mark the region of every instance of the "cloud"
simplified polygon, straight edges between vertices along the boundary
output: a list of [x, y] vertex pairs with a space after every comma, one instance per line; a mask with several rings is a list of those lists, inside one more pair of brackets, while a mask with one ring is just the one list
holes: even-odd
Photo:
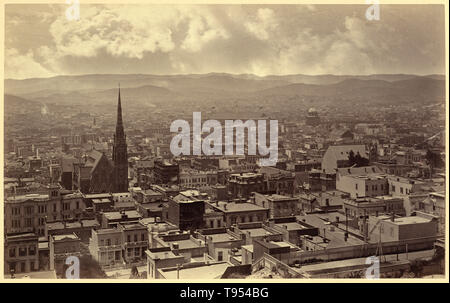
[[[443, 13], [436, 7], [413, 6], [409, 8], [383, 5], [382, 20], [375, 22], [365, 20], [365, 6], [306, 5], [184, 5], [82, 5], [78, 22], [66, 20], [63, 6], [48, 6], [34, 14], [17, 6], [13, 14], [6, 11], [6, 49], [15, 49], [18, 57], [9, 60], [9, 66], [20, 61], [31, 63], [22, 65], [20, 73], [24, 78], [26, 74], [34, 77], [41, 71], [43, 76], [55, 74], [110, 73], [154, 73], [165, 74], [218, 72], [268, 74], [312, 74], [419, 73], [429, 73], [442, 72], [445, 60], [443, 31]], [[19, 74], [14, 68], [9, 68], [7, 72]], [[17, 39], [24, 36], [28, 39]]]
[[5, 50], [5, 76], [8, 78], [21, 79], [37, 77], [50, 77], [55, 75], [52, 71], [48, 70], [39, 63], [35, 61], [34, 54], [30, 51], [24, 54], [20, 54], [17, 49], [11, 48]]
[[268, 40], [271, 35], [271, 32], [275, 30], [279, 26], [277, 21], [273, 10], [268, 8], [260, 8], [257, 10], [257, 14], [253, 21], [249, 21], [244, 24], [245, 28], [258, 39], [263, 40]]

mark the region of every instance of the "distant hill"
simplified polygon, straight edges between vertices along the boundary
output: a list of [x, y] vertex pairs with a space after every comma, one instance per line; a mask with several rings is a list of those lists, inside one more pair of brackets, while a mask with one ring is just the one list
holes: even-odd
[[307, 75], [286, 75], [280, 76], [274, 75], [262, 77], [249, 74], [236, 75], [223, 73], [211, 73], [207, 74], [177, 75], [154, 75], [132, 74], [119, 75], [109, 74], [103, 75], [99, 74], [72, 76], [60, 76], [48, 78], [36, 78], [21, 80], [5, 79], [5, 93], [41, 103], [58, 103], [91, 104], [112, 103], [116, 101], [119, 82], [123, 92], [123, 98], [130, 101], [135, 105], [152, 103], [153, 104], [175, 104], [213, 102], [231, 100], [244, 101], [249, 103], [270, 102], [269, 100], [286, 101], [288, 105], [303, 98], [309, 98], [315, 102], [363, 102], [378, 103], [432, 102], [444, 100], [445, 96], [445, 77], [441, 75], [422, 76], [401, 74], [391, 75], [319, 75], [315, 76]]
[[4, 106], [5, 112], [13, 112], [18, 111], [25, 108], [29, 110], [35, 110], [40, 111], [42, 104], [38, 102], [32, 101], [13, 95], [5, 94], [4, 97]]
[[288, 97], [297, 96], [306, 96], [334, 98], [344, 98], [350, 100], [357, 100], [361, 101], [368, 100], [384, 103], [383, 102], [389, 103], [431, 101], [439, 100], [445, 98], [445, 81], [424, 77], [414, 77], [404, 80], [390, 82], [383, 80], [371, 80], [349, 79], [344, 80], [338, 83], [325, 85], [297, 84], [292, 84], [263, 90], [257, 93], [259, 97], [282, 96]]

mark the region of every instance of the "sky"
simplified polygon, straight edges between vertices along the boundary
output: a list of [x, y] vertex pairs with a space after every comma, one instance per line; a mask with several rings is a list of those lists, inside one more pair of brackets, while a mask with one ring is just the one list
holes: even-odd
[[5, 9], [5, 78], [20, 79], [61, 75], [96, 74], [197, 74], [215, 72], [258, 75], [309, 74], [361, 75], [366, 74], [445, 74], [445, 8], [441, 5], [380, 5], [380, 20], [367, 21], [365, 14], [369, 5], [170, 5], [80, 5], [80, 20], [70, 20], [65, 16], [68, 5], [26, 4], [6, 4]]

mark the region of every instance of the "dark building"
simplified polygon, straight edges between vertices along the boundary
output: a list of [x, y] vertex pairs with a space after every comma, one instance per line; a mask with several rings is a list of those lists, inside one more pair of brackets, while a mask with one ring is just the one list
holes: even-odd
[[205, 205], [204, 201], [190, 196], [186, 196], [182, 194], [181, 194], [169, 199], [168, 205], [163, 208], [163, 218], [167, 221], [177, 226], [181, 230], [193, 230], [203, 228], [204, 226], [203, 216], [205, 212]]
[[178, 184], [179, 169], [179, 165], [166, 162], [167, 161], [155, 161], [154, 167], [154, 171], [155, 183], [158, 184], [162, 184], [169, 185]]

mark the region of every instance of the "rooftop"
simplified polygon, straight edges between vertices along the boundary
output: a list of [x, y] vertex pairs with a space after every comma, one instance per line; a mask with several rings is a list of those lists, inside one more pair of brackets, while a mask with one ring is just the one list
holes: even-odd
[[268, 209], [252, 203], [246, 203], [226, 202], [221, 201], [210, 205], [212, 205], [215, 209], [218, 209], [223, 212], [229, 213], [234, 212], [257, 211], [259, 211], [268, 210]]
[[71, 240], [79, 240], [78, 236], [74, 234], [64, 234], [62, 235], [53, 235], [53, 237], [54, 241], [58, 241]]
[[177, 279], [178, 276], [180, 280], [181, 279], [187, 279], [185, 280], [194, 279], [218, 279], [223, 275], [227, 268], [231, 266], [230, 264], [226, 262], [218, 263], [206, 264], [194, 267], [185, 268], [181, 267], [177, 275], [177, 268], [169, 268], [160, 270], [160, 271], [166, 279]]
[[118, 220], [122, 219], [122, 214], [126, 215], [126, 218], [129, 219], [140, 219], [141, 217], [141, 215], [135, 210], [132, 210], [128, 211], [123, 212], [125, 213], [117, 212], [107, 212], [102, 214], [109, 220]]

